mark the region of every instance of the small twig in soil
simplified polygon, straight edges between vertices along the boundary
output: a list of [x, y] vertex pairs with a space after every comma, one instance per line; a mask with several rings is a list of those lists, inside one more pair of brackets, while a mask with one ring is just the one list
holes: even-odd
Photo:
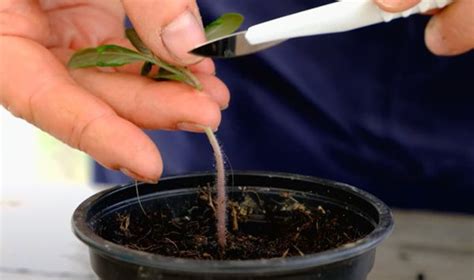
[[343, 232], [343, 234], [347, 239], [351, 239], [347, 233], [345, 232]]
[[245, 192], [252, 193], [253, 193], [256, 197], [258, 201], [257, 205], [261, 208], [263, 208], [263, 206], [264, 204], [259, 195], [256, 191], [252, 190], [249, 190]]
[[288, 254], [290, 250], [290, 248], [288, 248], [283, 254], [281, 257], [283, 258], [287, 257]]
[[318, 206], [317, 210], [323, 214], [324, 216], [326, 213], [326, 212], [322, 206]]
[[128, 227], [129, 229], [130, 221], [130, 214], [125, 215], [119, 214], [117, 218], [120, 224], [120, 230], [125, 233], [129, 232]]
[[143, 240], [147, 238], [152, 232], [152, 228], [150, 228], [146, 234], [136, 241], [138, 243], [139, 243]]
[[300, 256], [304, 256], [305, 254], [295, 245], [291, 246], [298, 252]]
[[300, 236], [300, 231], [298, 231], [292, 239], [293, 242], [296, 242]]
[[179, 248], [175, 242], [168, 238], [165, 238], [162, 240], [173, 245], [178, 252], [179, 250]]
[[238, 231], [239, 227], [238, 223], [238, 219], [237, 215], [238, 215], [235, 204], [234, 206], [233, 204], [232, 207], [231, 213], [232, 219], [232, 230], [234, 231]]
[[177, 229], [181, 230], [182, 228], [177, 222], [177, 221], [173, 219], [172, 221], [171, 219], [171, 224], [177, 228]]
[[204, 258], [212, 260], [214, 259], [211, 254], [207, 253], [203, 253], [202, 256]]
[[207, 193], [208, 195], [208, 204], [211, 208], [213, 211], [215, 215], [217, 215], [215, 206], [214, 205], [211, 190], [210, 192], [210, 188]]

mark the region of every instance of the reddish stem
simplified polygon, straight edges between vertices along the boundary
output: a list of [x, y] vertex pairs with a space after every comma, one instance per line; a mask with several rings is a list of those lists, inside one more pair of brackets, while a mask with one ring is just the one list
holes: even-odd
[[217, 240], [220, 247], [224, 249], [226, 245], [226, 236], [227, 232], [226, 225], [226, 218], [227, 198], [225, 184], [225, 173], [224, 162], [222, 153], [221, 148], [215, 135], [212, 130], [206, 126], [205, 131], [214, 152], [217, 176], [216, 174], [216, 183], [217, 197], [216, 202], [217, 236]]

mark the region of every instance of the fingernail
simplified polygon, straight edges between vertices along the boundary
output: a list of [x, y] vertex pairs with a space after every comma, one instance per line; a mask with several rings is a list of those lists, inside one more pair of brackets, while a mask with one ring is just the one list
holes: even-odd
[[194, 132], [203, 132], [204, 128], [202, 125], [200, 125], [192, 123], [182, 122], [183, 123], [178, 123], [177, 126], [178, 129], [183, 131]]
[[188, 52], [198, 45], [204, 43], [206, 39], [205, 38], [204, 30], [196, 17], [189, 11], [185, 11], [163, 29], [162, 34], [163, 43], [172, 56], [173, 56], [181, 62], [187, 64], [193, 64], [203, 59], [199, 57], [189, 54]]
[[140, 175], [125, 168], [121, 168], [120, 171], [127, 176], [139, 181], [142, 181], [151, 184], [156, 184], [158, 181], [156, 179], [152, 179], [146, 178]]
[[[180, 123], [178, 123], [177, 126], [178, 129], [184, 131], [200, 133], [204, 132], [204, 130], [205, 126], [199, 124], [184, 122]], [[215, 128], [212, 130], [215, 132], [218, 130]]]

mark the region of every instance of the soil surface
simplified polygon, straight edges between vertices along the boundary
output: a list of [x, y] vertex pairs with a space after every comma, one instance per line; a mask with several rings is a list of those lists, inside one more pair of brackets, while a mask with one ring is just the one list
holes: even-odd
[[[145, 212], [137, 205], [111, 214], [98, 223], [95, 230], [102, 237], [113, 242], [133, 249], [166, 256], [197, 259], [240, 260], [300, 256], [332, 249], [357, 240], [368, 234], [374, 228], [367, 221], [351, 212], [330, 204], [321, 204], [310, 208], [286, 191], [273, 197], [267, 197], [254, 191], [242, 191], [240, 195], [231, 197], [228, 207], [228, 227], [227, 246], [224, 251], [218, 246], [215, 233], [215, 209], [214, 200], [209, 187], [204, 187], [186, 203], [163, 204], [143, 203]], [[183, 208], [180, 212], [173, 208]]]

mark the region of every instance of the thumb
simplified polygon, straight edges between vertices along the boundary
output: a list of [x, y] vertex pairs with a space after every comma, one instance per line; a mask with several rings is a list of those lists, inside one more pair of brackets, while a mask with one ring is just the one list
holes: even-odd
[[187, 53], [196, 46], [206, 41], [204, 30], [196, 2], [196, 0], [157, 0], [153, 1], [147, 0], [122, 0], [125, 9], [127, 14], [137, 31], [140, 37], [149, 48], [159, 57], [171, 63], [182, 65], [187, 65], [197, 63], [202, 58]]
[[440, 55], [457, 55], [468, 51], [474, 48], [474, 1], [470, 0], [459, 0], [454, 2], [439, 13], [432, 17], [425, 31], [425, 39], [428, 49], [435, 54]]

